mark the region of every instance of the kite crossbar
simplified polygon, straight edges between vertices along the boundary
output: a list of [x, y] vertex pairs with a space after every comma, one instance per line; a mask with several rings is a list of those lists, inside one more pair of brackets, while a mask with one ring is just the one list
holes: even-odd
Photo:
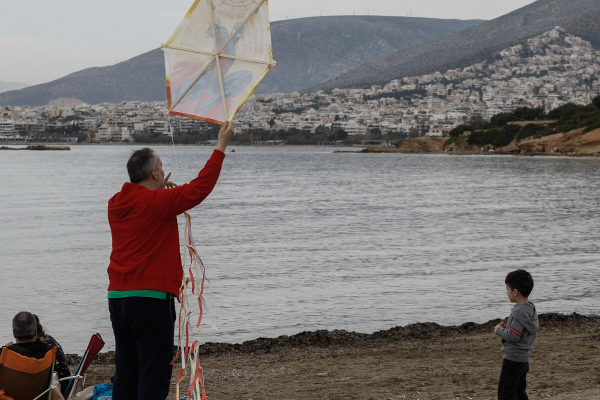
[[[225, 54], [219, 54], [220, 57], [228, 58], [237, 60], [263, 64], [268, 65], [274, 65], [274, 62], [256, 59], [242, 57]], [[183, 51], [206, 55], [215, 56], [215, 54], [210, 52], [189, 48], [177, 46], [169, 45], [163, 45], [164, 48], [168, 48], [170, 49]]]

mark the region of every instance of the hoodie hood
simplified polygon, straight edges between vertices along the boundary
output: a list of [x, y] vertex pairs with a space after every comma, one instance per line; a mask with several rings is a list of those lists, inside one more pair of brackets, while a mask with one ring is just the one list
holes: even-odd
[[108, 205], [108, 212], [118, 218], [126, 217], [145, 196], [140, 196], [140, 192], [148, 191], [150, 190], [141, 185], [127, 182], [123, 185], [122, 189], [109, 200]]
[[53, 346], [48, 345], [47, 343], [37, 340], [33, 342], [26, 342], [16, 343], [8, 347], [9, 349], [14, 351], [24, 356], [38, 359], [42, 359], [46, 354]]
[[514, 306], [512, 312], [512, 316], [516, 319], [533, 335], [537, 334], [539, 330], [539, 322], [537, 312], [535, 307], [533, 303], [520, 303]]

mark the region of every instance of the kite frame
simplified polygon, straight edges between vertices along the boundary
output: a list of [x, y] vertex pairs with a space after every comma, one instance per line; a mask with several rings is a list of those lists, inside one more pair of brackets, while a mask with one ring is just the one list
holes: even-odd
[[[271, 46], [269, 46], [269, 55], [270, 61], [260, 60], [243, 57], [234, 56], [222, 53], [233, 39], [242, 29], [251, 18], [259, 11], [263, 4], [268, 4], [268, 0], [260, 0], [254, 10], [250, 11], [240, 26], [231, 35], [228, 41], [219, 50], [215, 29], [215, 21], [213, 0], [207, 0], [211, 10], [211, 25], [215, 52], [210, 52], [171, 45], [183, 27], [182, 25], [176, 30], [168, 41], [161, 46], [163, 50], [168, 49], [184, 51], [211, 56], [211, 60], [207, 63], [190, 85], [176, 101], [171, 102], [171, 89], [169, 76], [167, 79], [167, 88], [168, 114], [176, 115], [200, 120], [221, 125], [224, 125], [224, 122], [204, 117], [173, 111], [186, 95], [194, 86], [206, 71], [216, 62], [225, 120], [232, 121], [235, 116], [248, 99], [269, 70], [277, 64], [273, 59]], [[266, 69], [245, 97], [240, 104], [229, 120], [223, 81], [223, 77], [220, 66], [220, 57], [268, 65]], [[201, 0], [196, 0], [186, 15], [185, 19], [189, 18]], [[268, 31], [271, 31], [269, 22]]]

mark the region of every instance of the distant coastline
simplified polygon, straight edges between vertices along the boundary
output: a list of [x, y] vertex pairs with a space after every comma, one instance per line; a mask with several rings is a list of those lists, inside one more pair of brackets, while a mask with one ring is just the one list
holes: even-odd
[[449, 137], [424, 137], [407, 139], [397, 147], [390, 147], [370, 146], [360, 152], [365, 153], [392, 153], [415, 154], [488, 155], [549, 156], [600, 157], [600, 128], [587, 132], [583, 129], [577, 129], [569, 132], [555, 134], [536, 138], [532, 137], [521, 140], [514, 140], [506, 146], [499, 148], [488, 146], [481, 148], [474, 146], [458, 146], [454, 143], [447, 145]]
[[3, 146], [0, 147], [0, 150], [22, 150], [43, 151], [47, 150], [54, 151], [66, 151], [70, 150], [70, 146], [58, 145], [47, 145], [43, 144], [45, 145], [27, 145], [26, 147], [22, 148], [18, 148]]

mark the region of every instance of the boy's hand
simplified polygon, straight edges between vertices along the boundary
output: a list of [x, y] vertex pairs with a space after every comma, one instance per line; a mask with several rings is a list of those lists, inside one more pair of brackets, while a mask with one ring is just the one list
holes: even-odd
[[506, 328], [506, 324], [505, 322], [501, 322], [495, 326], [493, 331], [494, 333], [495, 334], [499, 328]]

